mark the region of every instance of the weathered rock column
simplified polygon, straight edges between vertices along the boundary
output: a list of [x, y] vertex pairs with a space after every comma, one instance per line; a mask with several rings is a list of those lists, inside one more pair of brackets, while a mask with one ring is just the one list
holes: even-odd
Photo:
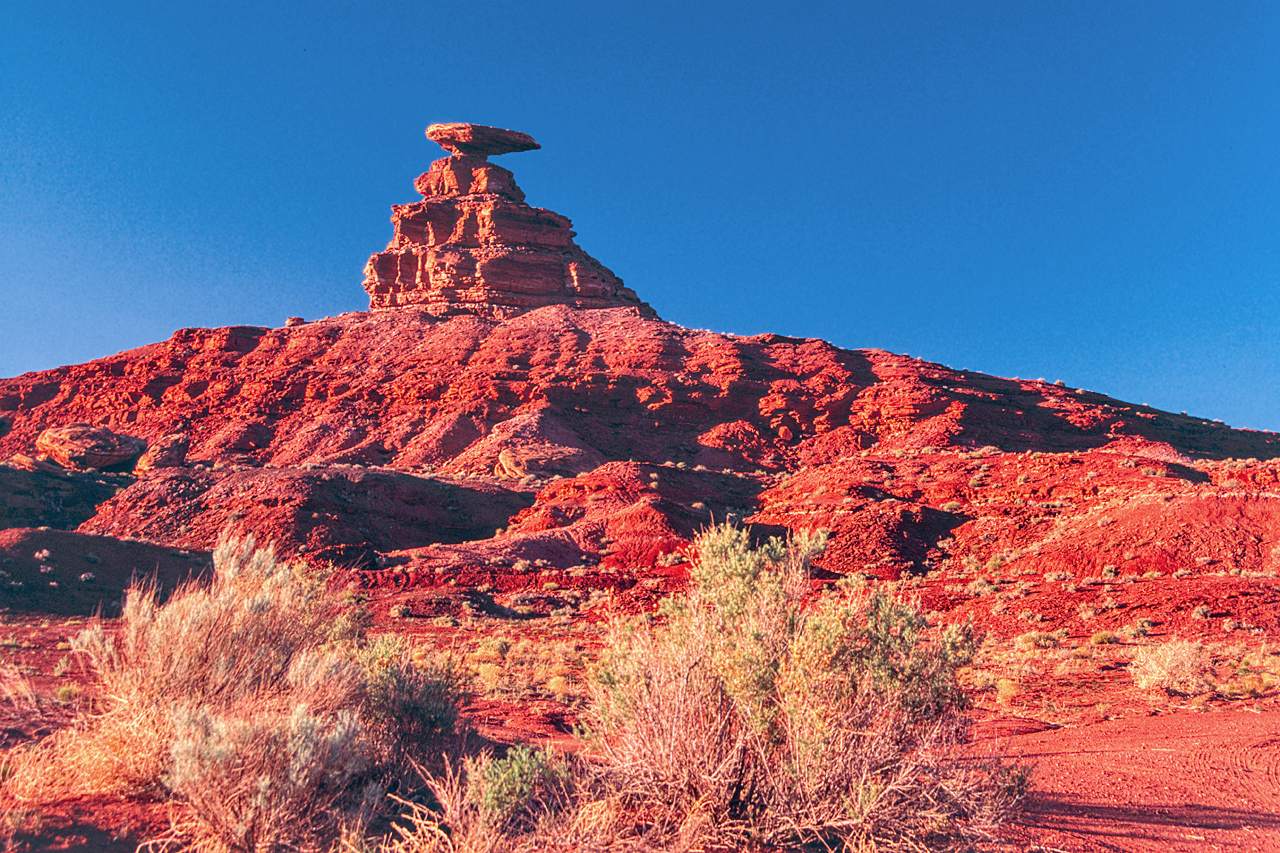
[[386, 251], [373, 255], [366, 265], [364, 287], [370, 295], [370, 309], [416, 306], [441, 316], [466, 312], [500, 320], [543, 305], [563, 304], [578, 308], [636, 306], [649, 316], [657, 316], [619, 278], [574, 243], [570, 220], [556, 213], [527, 205], [510, 171], [488, 162], [487, 157], [540, 148], [532, 138], [520, 132], [469, 124], [437, 124], [427, 128], [427, 136], [452, 154], [437, 161], [414, 182], [424, 201], [392, 207], [395, 234]]

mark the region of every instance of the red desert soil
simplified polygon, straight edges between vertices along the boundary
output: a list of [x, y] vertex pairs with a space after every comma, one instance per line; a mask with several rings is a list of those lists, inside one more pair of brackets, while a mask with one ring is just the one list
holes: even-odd
[[[458, 150], [416, 181], [423, 201], [395, 207], [393, 240], [364, 270], [373, 311], [270, 328], [181, 329], [168, 340], [85, 363], [0, 381], [0, 646], [5, 746], [33, 741], [71, 723], [93, 693], [92, 681], [66, 657], [67, 640], [99, 606], [110, 617], [130, 576], [155, 576], [164, 586], [201, 572], [220, 537], [252, 534], [288, 559], [339, 569], [335, 579], [367, 598], [381, 629], [456, 655], [474, 672], [477, 697], [468, 713], [482, 735], [501, 741], [546, 741], [573, 749], [572, 729], [585, 697], [584, 674], [609, 613], [643, 611], [688, 582], [685, 551], [700, 527], [729, 518], [763, 536], [819, 527], [831, 532], [814, 587], [852, 575], [917, 599], [935, 624], [972, 619], [986, 634], [981, 658], [964, 676], [975, 697], [976, 747], [1038, 762], [1027, 812], [1004, 850], [1277, 850], [1277, 698], [1280, 693], [1280, 436], [1127, 403], [1065, 384], [993, 377], [877, 350], [844, 350], [819, 340], [695, 331], [661, 320], [613, 274], [574, 243], [567, 218], [525, 204], [512, 175], [485, 159], [533, 143], [526, 137], [459, 126], [440, 137]], [[126, 849], [165, 822], [162, 805], [137, 802], [69, 802], [12, 817], [29, 849]], [[1129, 664], [1171, 639], [1200, 640], [1207, 669], [1198, 696], [1139, 689]], [[86, 469], [90, 441], [129, 452], [104, 470]]]
[[1007, 737], [994, 749], [1002, 755], [1036, 762], [1035, 792], [1015, 833], [1031, 849], [1083, 851], [1124, 851], [1128, 853], [1167, 853], [1171, 851], [1263, 851], [1280, 849], [1280, 712], [1235, 711], [1166, 715], [1111, 721], [1080, 728], [1054, 730]]

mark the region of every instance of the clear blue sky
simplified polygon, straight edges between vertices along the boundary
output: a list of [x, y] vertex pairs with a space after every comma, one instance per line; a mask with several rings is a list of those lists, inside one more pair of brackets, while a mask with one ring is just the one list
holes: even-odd
[[531, 133], [544, 150], [501, 157], [534, 204], [572, 217], [581, 243], [672, 322], [720, 331], [821, 337], [845, 347], [878, 347], [1004, 376], [1041, 377], [1252, 428], [1280, 430], [1280, 3], [1026, 0], [959, 2], [701, 3], [592, 3], [98, 2], [0, 2], [0, 376], [83, 361], [164, 338], [183, 326], [280, 325], [289, 314], [313, 318], [366, 308], [361, 267], [391, 236], [390, 205], [417, 200], [411, 181], [442, 152], [422, 136], [427, 123], [467, 120]]

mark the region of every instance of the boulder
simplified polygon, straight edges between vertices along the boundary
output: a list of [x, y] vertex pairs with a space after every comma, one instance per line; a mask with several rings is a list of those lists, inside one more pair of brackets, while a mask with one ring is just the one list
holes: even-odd
[[139, 438], [116, 433], [104, 427], [81, 423], [46, 429], [37, 438], [35, 444], [36, 450], [63, 467], [78, 470], [91, 468], [102, 469], [128, 468], [146, 450], [146, 442]]
[[135, 465], [134, 470], [139, 473], [158, 468], [182, 467], [189, 447], [189, 437], [184, 433], [176, 433], [164, 436], [151, 444]]
[[32, 457], [26, 454], [15, 453], [2, 463], [4, 467], [31, 472], [60, 473], [64, 470], [53, 463]]

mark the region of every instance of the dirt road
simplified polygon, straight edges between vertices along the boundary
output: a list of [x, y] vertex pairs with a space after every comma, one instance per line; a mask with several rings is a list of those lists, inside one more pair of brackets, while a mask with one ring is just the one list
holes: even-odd
[[1205, 713], [1187, 712], [1106, 721], [1092, 725], [1001, 736], [993, 739], [995, 753], [1036, 763], [1034, 791], [1015, 835], [1027, 850], [1097, 853], [1104, 850], [1131, 853], [1181, 853], [1185, 851], [1280, 851], [1280, 711], [1229, 710]]

